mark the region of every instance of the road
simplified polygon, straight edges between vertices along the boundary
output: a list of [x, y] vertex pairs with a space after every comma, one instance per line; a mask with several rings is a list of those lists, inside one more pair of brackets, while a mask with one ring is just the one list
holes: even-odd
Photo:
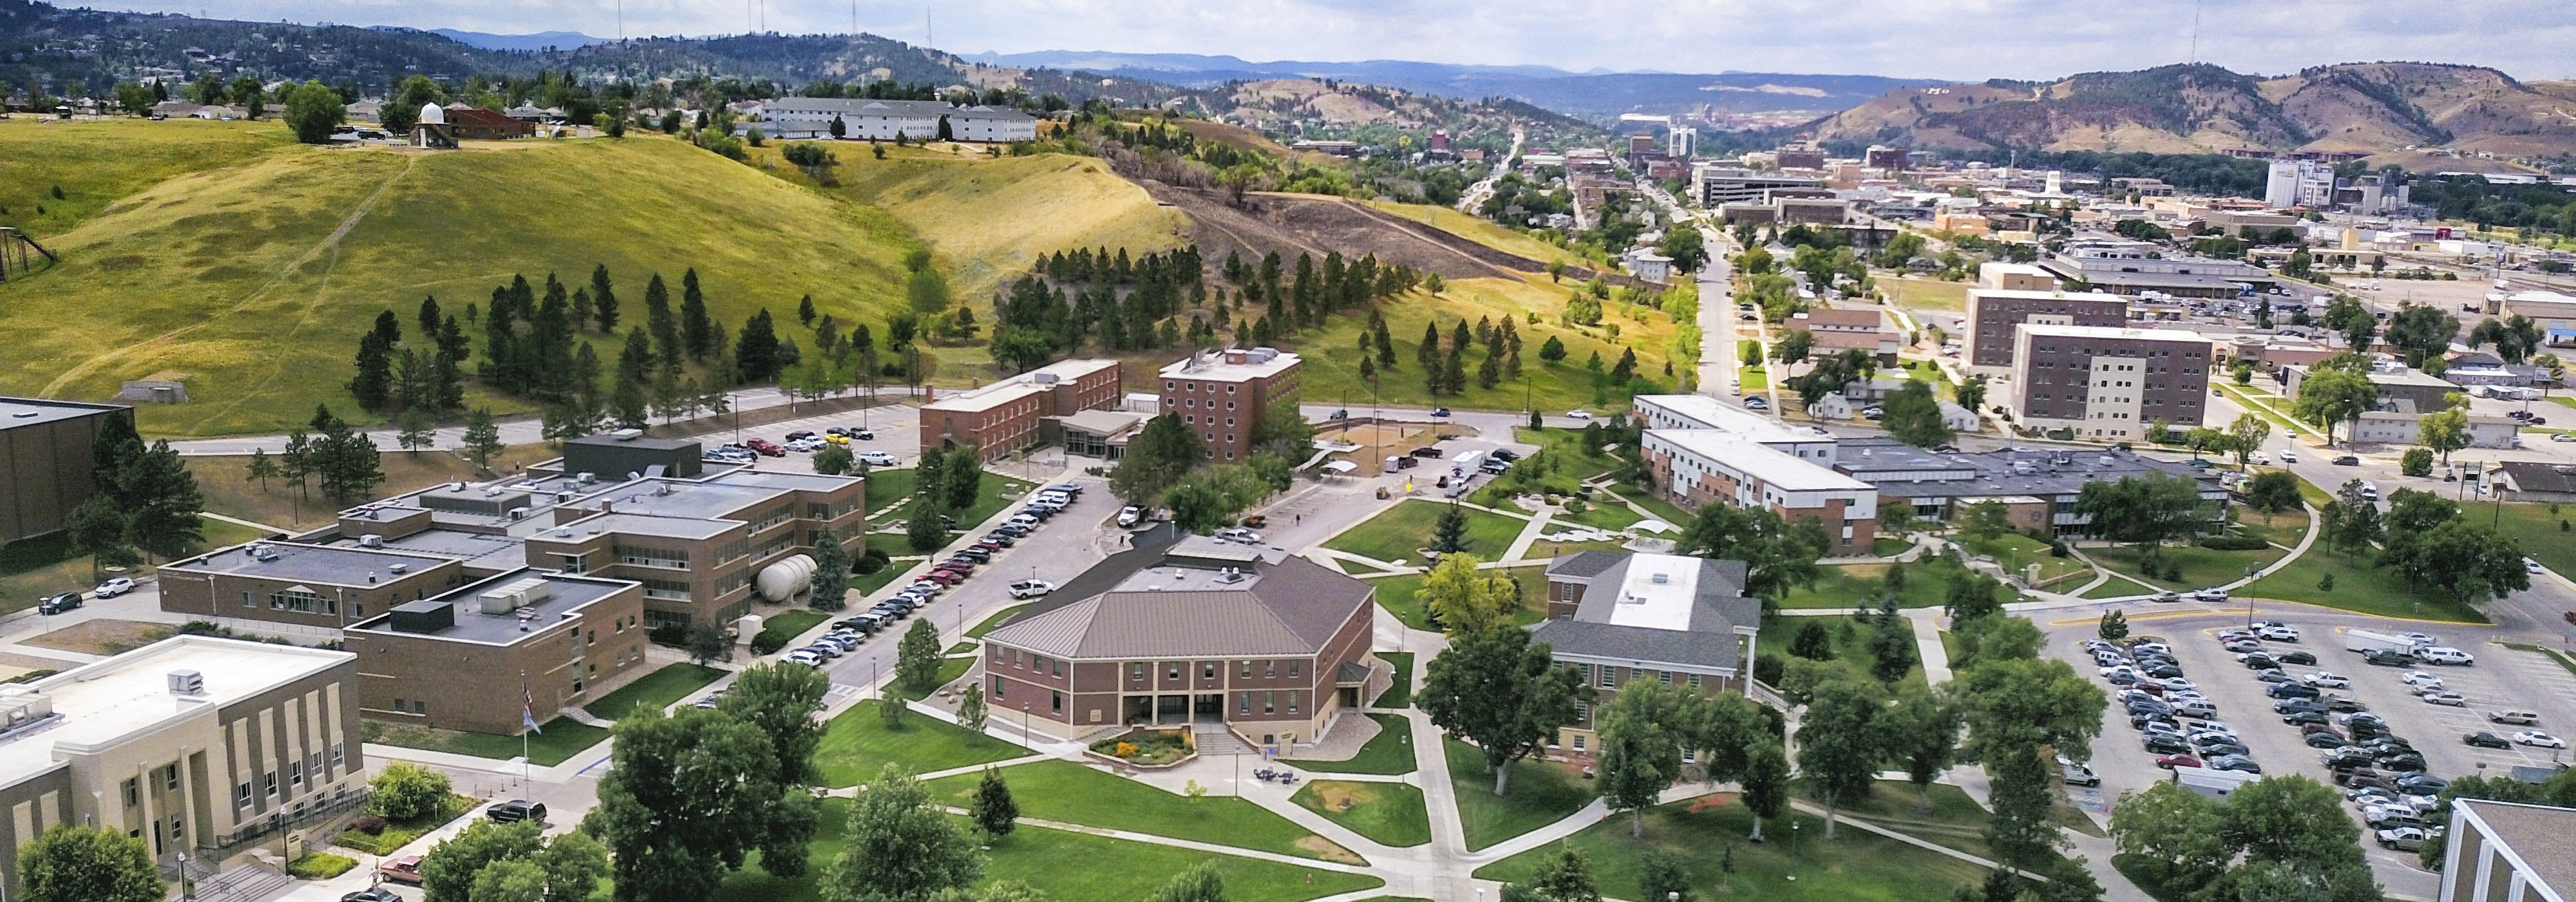
[[1511, 162], [1519, 157], [1525, 136], [1524, 129], [1515, 127], [1512, 132], [1512, 142], [1510, 150], [1499, 160], [1495, 161], [1494, 167], [1485, 178], [1469, 186], [1463, 191], [1456, 207], [1459, 211], [1472, 214], [1476, 213], [1493, 190], [1495, 183], [1510, 171]]

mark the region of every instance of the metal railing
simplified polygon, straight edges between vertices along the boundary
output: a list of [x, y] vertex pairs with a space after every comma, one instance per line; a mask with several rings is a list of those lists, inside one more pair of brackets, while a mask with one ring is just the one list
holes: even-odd
[[213, 846], [198, 846], [196, 856], [205, 861], [221, 861], [279, 833], [328, 820], [366, 805], [372, 793], [370, 788], [307, 806], [300, 815], [278, 812], [255, 822], [244, 823], [233, 833], [223, 837]]

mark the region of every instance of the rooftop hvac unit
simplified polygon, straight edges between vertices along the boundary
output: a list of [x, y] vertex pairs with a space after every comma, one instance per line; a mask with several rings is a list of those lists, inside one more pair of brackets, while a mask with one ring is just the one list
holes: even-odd
[[1031, 374], [1034, 383], [1040, 385], [1051, 385], [1061, 380], [1059, 375], [1054, 373], [1040, 371]]
[[644, 435], [643, 429], [627, 428], [614, 431], [610, 435], [614, 440], [623, 442], [636, 440]]
[[542, 602], [550, 598], [550, 586], [543, 578], [529, 577], [512, 582], [480, 594], [480, 610], [486, 614], [505, 614], [526, 606]]
[[408, 571], [408, 564], [398, 563], [393, 563], [388, 566], [389, 571], [394, 574], [399, 575]]
[[581, 472], [576, 475], [575, 480], [577, 484], [584, 485], [588, 485], [596, 483], [597, 477], [594, 472]]
[[383, 537], [379, 534], [371, 534], [359, 535], [358, 543], [360, 547], [374, 549], [383, 547]]
[[492, 485], [485, 488], [483, 493], [485, 497], [496, 497], [504, 493], [503, 488], [497, 485]]
[[204, 679], [200, 671], [192, 669], [173, 670], [167, 674], [168, 689], [172, 694], [193, 696], [203, 694], [204, 690]]
[[528, 516], [530, 511], [528, 507], [522, 506], [511, 508], [508, 514], [510, 520], [516, 520], [523, 519]]
[[275, 561], [279, 555], [276, 549], [270, 545], [263, 543], [253, 546], [250, 553], [255, 560], [262, 561]]
[[1651, 582], [1656, 585], [1662, 585], [1669, 584], [1670, 580], [1670, 575], [1665, 573], [1654, 573], [1651, 577]]

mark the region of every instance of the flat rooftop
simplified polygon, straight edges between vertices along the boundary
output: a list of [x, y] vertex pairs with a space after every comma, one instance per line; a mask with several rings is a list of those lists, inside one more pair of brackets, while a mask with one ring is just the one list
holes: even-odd
[[[519, 536], [490, 534], [453, 529], [432, 528], [396, 539], [382, 540], [383, 549], [412, 553], [452, 557], [475, 569], [508, 569], [524, 562], [524, 540]], [[344, 536], [330, 543], [327, 547], [358, 549], [356, 536]]]
[[[354, 659], [351, 653], [199, 636], [179, 636], [16, 687], [0, 688], [0, 693], [21, 689], [48, 699], [60, 720], [0, 740], [0, 785], [9, 785], [68, 764], [56, 758], [57, 746], [76, 751], [107, 747], [134, 734], [156, 729], [172, 719], [214, 711]], [[193, 696], [172, 695], [167, 684], [169, 672], [192, 669], [203, 676], [204, 692]]]
[[2111, 327], [2021, 323], [2017, 328], [2036, 336], [2107, 339], [2150, 340], [2208, 344], [2211, 340], [2196, 332], [2173, 329]]
[[1990, 288], [1972, 286], [1967, 289], [1967, 295], [1972, 298], [1980, 297], [2002, 299], [2045, 300], [2066, 300], [2127, 303], [2125, 298], [2103, 292], [2080, 292]]
[[1665, 554], [1639, 553], [1631, 557], [1615, 603], [1611, 608], [1606, 622], [1616, 625], [1669, 630], [1689, 630], [1697, 601], [1702, 559]]
[[2086, 482], [2157, 473], [2190, 477], [2200, 484], [2205, 497], [2218, 490], [2215, 476], [2204, 476], [2185, 464], [2161, 461], [2118, 450], [2074, 449], [2005, 450], [1968, 453], [1936, 453], [1884, 438], [1847, 440], [1835, 470], [1873, 484], [1882, 497], [1999, 498], [2014, 496], [2052, 497], [2077, 494]]
[[[210, 553], [164, 567], [185, 571], [243, 575], [295, 582], [313, 582], [349, 586], [367, 586], [371, 575], [382, 581], [396, 576], [389, 567], [403, 564], [412, 570], [453, 559], [447, 555], [409, 554], [387, 549], [367, 549], [350, 546], [301, 544], [288, 542], [259, 542]], [[274, 559], [258, 560], [252, 549], [265, 547]]]
[[1303, 360], [1297, 354], [1266, 348], [1255, 348], [1246, 353], [1246, 363], [1227, 363], [1224, 351], [1197, 353], [1162, 368], [1159, 374], [1165, 378], [1209, 379], [1219, 381], [1239, 381], [1277, 375], [1297, 366]]
[[1106, 359], [1071, 359], [1054, 363], [971, 390], [939, 399], [924, 405], [924, 409], [969, 412], [987, 410], [1000, 405], [1050, 391], [1056, 386], [1118, 366], [1119, 361]]
[[671, 517], [713, 518], [726, 516], [750, 506], [774, 499], [791, 490], [786, 488], [723, 482], [696, 482], [677, 480], [649, 480], [625, 485], [618, 491], [598, 497], [612, 504], [618, 513], [650, 514]]
[[1641, 404], [1650, 404], [1700, 424], [1700, 428], [1721, 430], [1759, 443], [1834, 443], [1837, 438], [1801, 427], [1794, 427], [1722, 402], [1706, 395], [1682, 394], [1678, 395], [1639, 395], [1635, 400]]
[[0, 397], [0, 429], [57, 422], [98, 415], [128, 408], [121, 405], [103, 404], [35, 398]]
[[1741, 436], [1710, 430], [1648, 430], [1646, 435], [1760, 480], [1770, 487], [1784, 491], [1869, 491], [1872, 486], [1820, 463], [1795, 456]]
[[[398, 610], [426, 609], [440, 605], [452, 605], [454, 624], [428, 633], [393, 629], [394, 614], [389, 612], [350, 626], [348, 630], [432, 637], [450, 640], [503, 645], [515, 643], [583, 607], [640, 584], [628, 581], [524, 569], [508, 572], [437, 595], [399, 605]], [[532, 577], [546, 582], [548, 598], [505, 613], [483, 613], [480, 595]]]
[[620, 510], [615, 512], [591, 516], [538, 532], [536, 536], [562, 538], [585, 535], [592, 531], [645, 536], [655, 536], [688, 539], [709, 539], [744, 526], [744, 521], [695, 517], [654, 515]]

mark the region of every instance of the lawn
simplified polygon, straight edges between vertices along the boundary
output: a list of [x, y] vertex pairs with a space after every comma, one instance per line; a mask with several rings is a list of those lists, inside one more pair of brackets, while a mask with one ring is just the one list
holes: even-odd
[[1410, 707], [1412, 690], [1414, 654], [1409, 652], [1375, 652], [1376, 656], [1390, 665], [1393, 671], [1389, 688], [1370, 704], [1375, 707], [1392, 708]]
[[[1605, 414], [1625, 405], [1625, 391], [1612, 390], [1596, 395], [1586, 364], [1595, 353], [1610, 367], [1628, 350], [1636, 351], [1640, 376], [1670, 387], [1675, 379], [1662, 375], [1676, 328], [1668, 315], [1652, 309], [1605, 302], [1602, 326], [1578, 327], [1557, 325], [1575, 285], [1551, 285], [1543, 274], [1521, 279], [1490, 277], [1449, 280], [1437, 297], [1418, 290], [1380, 303], [1398, 363], [1372, 381], [1360, 378], [1358, 339], [1369, 318], [1365, 311], [1333, 315], [1319, 328], [1305, 330], [1282, 340], [1283, 349], [1297, 351], [1304, 360], [1301, 377], [1304, 400], [1315, 404], [1447, 406], [1463, 409], [1561, 411], [1579, 407]], [[1489, 389], [1470, 379], [1462, 393], [1432, 396], [1414, 354], [1427, 325], [1435, 322], [1445, 337], [1460, 323], [1512, 318], [1523, 344], [1521, 378], [1506, 377]], [[1569, 355], [1553, 363], [1537, 357], [1550, 338], [1560, 339]], [[1467, 351], [1463, 363], [1472, 370], [1480, 366], [1486, 354], [1480, 346]], [[1527, 314], [1535, 312], [1540, 322], [1530, 323]]]
[[1891, 536], [1881, 535], [1874, 539], [1872, 549], [1873, 556], [1882, 557], [1891, 557], [1902, 553], [1912, 546], [1911, 542]]
[[[504, 762], [522, 755], [522, 737], [397, 725], [370, 720], [362, 722], [367, 742], [409, 748], [454, 753]], [[611, 737], [611, 729], [591, 726], [564, 716], [548, 721], [536, 732], [525, 737], [527, 755], [535, 765], [551, 767]]]
[[918, 692], [894, 686], [904, 699], [916, 701], [925, 698], [940, 687], [948, 685], [966, 674], [975, 662], [975, 657], [943, 658], [938, 672], [937, 683], [928, 690]]
[[1420, 222], [1492, 248], [1541, 262], [1560, 261], [1576, 266], [1592, 266], [1586, 260], [1564, 248], [1543, 241], [1481, 217], [1461, 213], [1448, 207], [1378, 200], [1366, 202], [1373, 208]]
[[1314, 780], [1301, 787], [1291, 800], [1373, 841], [1392, 847], [1406, 847], [1427, 844], [1431, 838], [1429, 818], [1421, 789], [1404, 783]]
[[[764, 309], [790, 310], [802, 294], [843, 323], [877, 321], [903, 306], [904, 253], [921, 245], [908, 227], [879, 210], [840, 201], [666, 137], [478, 143], [472, 152], [424, 156], [390, 149], [296, 146], [278, 125], [13, 121], [0, 124], [0, 160], [41, 157], [49, 170], [101, 170], [97, 185], [64, 187], [98, 212], [68, 229], [37, 228], [62, 264], [0, 285], [0, 334], [11, 335], [11, 366], [0, 374], [0, 394], [93, 398], [113, 395], [121, 381], [170, 374], [183, 378], [198, 403], [137, 407], [144, 434], [176, 436], [275, 432], [308, 421], [316, 403], [371, 422], [347, 393], [354, 341], [378, 313], [392, 307], [417, 341], [412, 313], [425, 295], [459, 309], [522, 274], [541, 289], [549, 272], [575, 285], [604, 264], [637, 323], [645, 286], [657, 271], [676, 296], [683, 270], [695, 268], [710, 316], [735, 325]], [[532, 411], [539, 403], [468, 382], [466, 404], [504, 414]], [[496, 209], [516, 210], [508, 234], [549, 236], [544, 242], [515, 241], [485, 226]], [[615, 337], [587, 331], [580, 340], [616, 352]], [[0, 184], [41, 190], [10, 167]], [[479, 353], [484, 330], [467, 322], [463, 333]], [[208, 132], [262, 130], [248, 142]], [[595, 194], [599, 184], [620, 185], [613, 197]]]
[[875, 779], [887, 764], [897, 765], [911, 773], [924, 773], [1012, 759], [1028, 755], [1026, 748], [909, 710], [903, 712], [901, 729], [889, 730], [884, 725], [875, 700], [864, 700], [828, 722], [813, 759], [827, 786], [855, 786]]
[[1968, 283], [1939, 281], [1906, 276], [1902, 277], [1885, 277], [1874, 279], [1871, 283], [1886, 294], [1893, 305], [1910, 308], [1952, 311], [1964, 311]]
[[[2305, 603], [2374, 615], [2468, 623], [2491, 622], [2476, 610], [2411, 593], [2401, 575], [2369, 566], [2367, 557], [2332, 551], [2317, 545], [2285, 567], [2233, 593], [2240, 598], [2273, 599]], [[2334, 577], [2331, 590], [2319, 587], [2327, 575]]]
[[[1195, 850], [1024, 825], [987, 847], [986, 882], [1023, 881], [1055, 900], [1141, 900], [1179, 873], [1203, 861], [1214, 861], [1224, 881], [1231, 902], [1294, 902], [1383, 886], [1377, 878], [1234, 856], [1213, 856]], [[773, 878], [749, 862], [742, 870], [727, 874], [710, 902], [819, 902], [815, 881], [843, 850], [851, 801], [836, 798], [824, 800], [821, 821], [809, 849], [806, 877]], [[1096, 866], [1068, 866], [1078, 862]]]
[[1739, 390], [1747, 395], [1766, 392], [1770, 387], [1766, 366], [1754, 366], [1738, 368]]
[[[1797, 615], [1775, 614], [1762, 619], [1756, 654], [1767, 653], [1789, 660], [1788, 650], [1797, 634], [1809, 623], [1822, 624], [1832, 645], [1835, 660], [1848, 664], [1856, 674], [1867, 675], [1874, 661], [1866, 648], [1873, 624], [1850, 616], [1840, 615]], [[1927, 686], [1927, 679], [1918, 660], [1900, 682]]]
[[[1876, 782], [1868, 796], [1839, 805], [1838, 818], [1862, 820], [1981, 857], [1993, 858], [1983, 836], [1991, 815], [1958, 787], [1939, 783], [1929, 787], [1930, 809], [1925, 810], [1914, 784], [1898, 780], [1884, 780]], [[2098, 837], [2104, 833], [2077, 809], [2061, 803], [2052, 810], [2052, 820], [2063, 828], [2074, 829]], [[1823, 800], [1800, 783], [1795, 790], [1798, 796], [1821, 807]]]
[[[178, 120], [158, 122], [130, 119], [69, 122], [30, 118], [0, 123], [0, 209], [9, 209], [8, 224], [44, 241], [98, 215], [117, 200], [182, 174], [236, 164], [293, 146], [292, 134], [273, 122]], [[61, 188], [62, 198], [53, 197], [54, 188]]]
[[1609, 472], [1619, 464], [1619, 459], [1608, 453], [1586, 454], [1583, 447], [1582, 430], [1552, 427], [1533, 429], [1523, 426], [1513, 428], [1514, 441], [1535, 445], [1552, 452], [1551, 456], [1560, 462], [1562, 474], [1569, 476], [1578, 482]]
[[[1245, 799], [1230, 797], [1186, 797], [1067, 761], [1055, 760], [1009, 768], [1004, 772], [1023, 817], [1074, 823], [1184, 839], [1222, 842], [1233, 846], [1295, 856], [1357, 863], [1354, 854]], [[980, 777], [969, 773], [929, 782], [932, 795], [954, 805], [966, 806]]]
[[782, 644], [790, 642], [832, 616], [823, 612], [804, 609], [791, 609], [764, 618], [762, 629], [754, 641], [764, 637]]
[[[1426, 574], [1414, 573], [1368, 580], [1376, 587], [1376, 601], [1409, 627], [1426, 630], [1438, 629], [1429, 620], [1427, 613], [1414, 597], [1426, 579]], [[1544, 618], [1547, 587], [1544, 568], [1539, 565], [1488, 569], [1481, 572], [1509, 578], [1519, 585], [1523, 607], [1514, 617], [1516, 623], [1524, 625], [1535, 623]]]
[[[1406, 561], [1421, 562], [1421, 548], [1432, 539], [1436, 522], [1448, 506], [1440, 502], [1412, 498], [1334, 537], [1325, 547], [1386, 562]], [[1528, 521], [1461, 506], [1467, 520], [1465, 551], [1482, 559], [1496, 559], [1506, 552]]]
[[2100, 599], [2149, 594], [2159, 591], [2154, 587], [2145, 585], [2113, 572], [2111, 578], [2081, 594], [2077, 597]]
[[[961, 531], [972, 529], [1025, 495], [1035, 484], [987, 471], [981, 476], [976, 504], [968, 510], [950, 510]], [[872, 469], [866, 478], [866, 499], [871, 510], [883, 509], [915, 494], [918, 472], [915, 467]], [[869, 521], [872, 528], [908, 518], [911, 508], [907, 503]], [[891, 554], [912, 554], [902, 536], [894, 535], [890, 546], [881, 546]]]
[[1591, 550], [1618, 552], [1626, 550], [1626, 542], [1621, 540], [1603, 540], [1572, 542], [1545, 540], [1539, 540], [1533, 542], [1524, 553], [1523, 560], [1544, 560], [1569, 556]]
[[1964, 568], [1944, 556], [1929, 556], [1911, 563], [1866, 563], [1823, 566], [1820, 578], [1814, 585], [1793, 588], [1780, 606], [1785, 609], [1841, 609], [1866, 605], [1875, 607], [1886, 594], [1886, 573], [1901, 565], [1906, 574], [1903, 588], [1897, 593], [1900, 608], [1933, 607], [1945, 604], [1949, 585]]
[[375, 855], [386, 855], [439, 828], [477, 806], [478, 800], [451, 792], [438, 811], [405, 821], [388, 822], [378, 833], [370, 834], [355, 830], [347, 830], [333, 836], [330, 843]]
[[[1695, 899], [1739, 898], [1823, 902], [1924, 902], [1949, 899], [1953, 889], [1982, 881], [1986, 870], [1948, 856], [1854, 829], [1841, 830], [1836, 840], [1824, 841], [1822, 819], [1795, 813], [1764, 823], [1765, 844], [1744, 843], [1752, 827], [1750, 814], [1730, 796], [1718, 795], [1655, 807], [1644, 814], [1645, 839], [1631, 839], [1629, 816], [1615, 816], [1573, 835], [1566, 842], [1587, 855], [1601, 894], [1615, 898], [1640, 899], [1639, 864], [1645, 849], [1663, 849], [1682, 860]], [[1505, 859], [1475, 871], [1477, 878], [1510, 881], [1528, 881], [1543, 858], [1556, 850], [1551, 845]]]
[[1613, 487], [1613, 492], [1620, 497], [1645, 509], [1663, 522], [1678, 528], [1686, 527], [1696, 518], [1672, 503], [1631, 486]]
[[965, 635], [970, 638], [980, 638], [1000, 626], [1009, 618], [1031, 606], [1027, 603], [1007, 607], [993, 614], [973, 628], [967, 631]]
[[1409, 722], [1404, 716], [1372, 713], [1371, 717], [1380, 727], [1378, 734], [1365, 744], [1357, 754], [1345, 761], [1330, 761], [1283, 759], [1283, 763], [1314, 771], [1387, 775], [1412, 773], [1419, 767], [1410, 738]]
[[2017, 575], [2026, 575], [2026, 568], [2034, 562], [2040, 566], [2038, 584], [2048, 584], [2059, 578], [2091, 570], [2089, 566], [2072, 556], [2058, 557], [2051, 555], [2047, 544], [2020, 533], [2002, 533], [1987, 541], [1967, 540], [1963, 543], [1971, 553], [1992, 557], [2008, 571]]
[[592, 716], [614, 721], [624, 717], [640, 706], [658, 711], [726, 675], [727, 671], [683, 662], [667, 665], [589, 703], [585, 708]]
[[2288, 406], [2285, 399], [2275, 396], [2260, 394], [2249, 391], [2247, 387], [2213, 381], [2212, 385], [2217, 387], [2239, 406], [2269, 422], [2275, 427], [2292, 434], [2321, 435], [2315, 427], [2291, 419], [2277, 412]]
[[1574, 767], [1560, 763], [1525, 759], [1512, 764], [1506, 795], [1493, 794], [1493, 777], [1479, 748], [1451, 739], [1443, 741], [1467, 847], [1471, 851], [1488, 847], [1555, 822], [1585, 807], [1594, 797], [1594, 792]]
[[2275, 549], [2232, 551], [2168, 544], [2161, 549], [2162, 566], [2180, 564], [2180, 580], [2163, 579], [2161, 574], [2147, 575], [2140, 568], [2140, 550], [2131, 546], [2087, 550], [2087, 554], [2100, 565], [2137, 580], [2170, 590], [2194, 590], [2216, 586], [2243, 579], [2250, 570], [2266, 566], [2284, 556], [2285, 552]]
[[1623, 504], [1615, 503], [1615, 497], [1613, 503], [1603, 504], [1586, 503], [1586, 509], [1578, 513], [1561, 513], [1552, 518], [1552, 523], [1571, 523], [1615, 532], [1623, 530], [1646, 518]]
[[[2484, 506], [2491, 522], [2497, 523], [2502, 531], [2516, 539], [2524, 553], [2557, 573], [2576, 577], [2576, 530], [2576, 510], [2559, 504], [2527, 503], [2510, 503], [2499, 506], [2492, 504]], [[2474, 512], [2463, 515], [2474, 518]]]

